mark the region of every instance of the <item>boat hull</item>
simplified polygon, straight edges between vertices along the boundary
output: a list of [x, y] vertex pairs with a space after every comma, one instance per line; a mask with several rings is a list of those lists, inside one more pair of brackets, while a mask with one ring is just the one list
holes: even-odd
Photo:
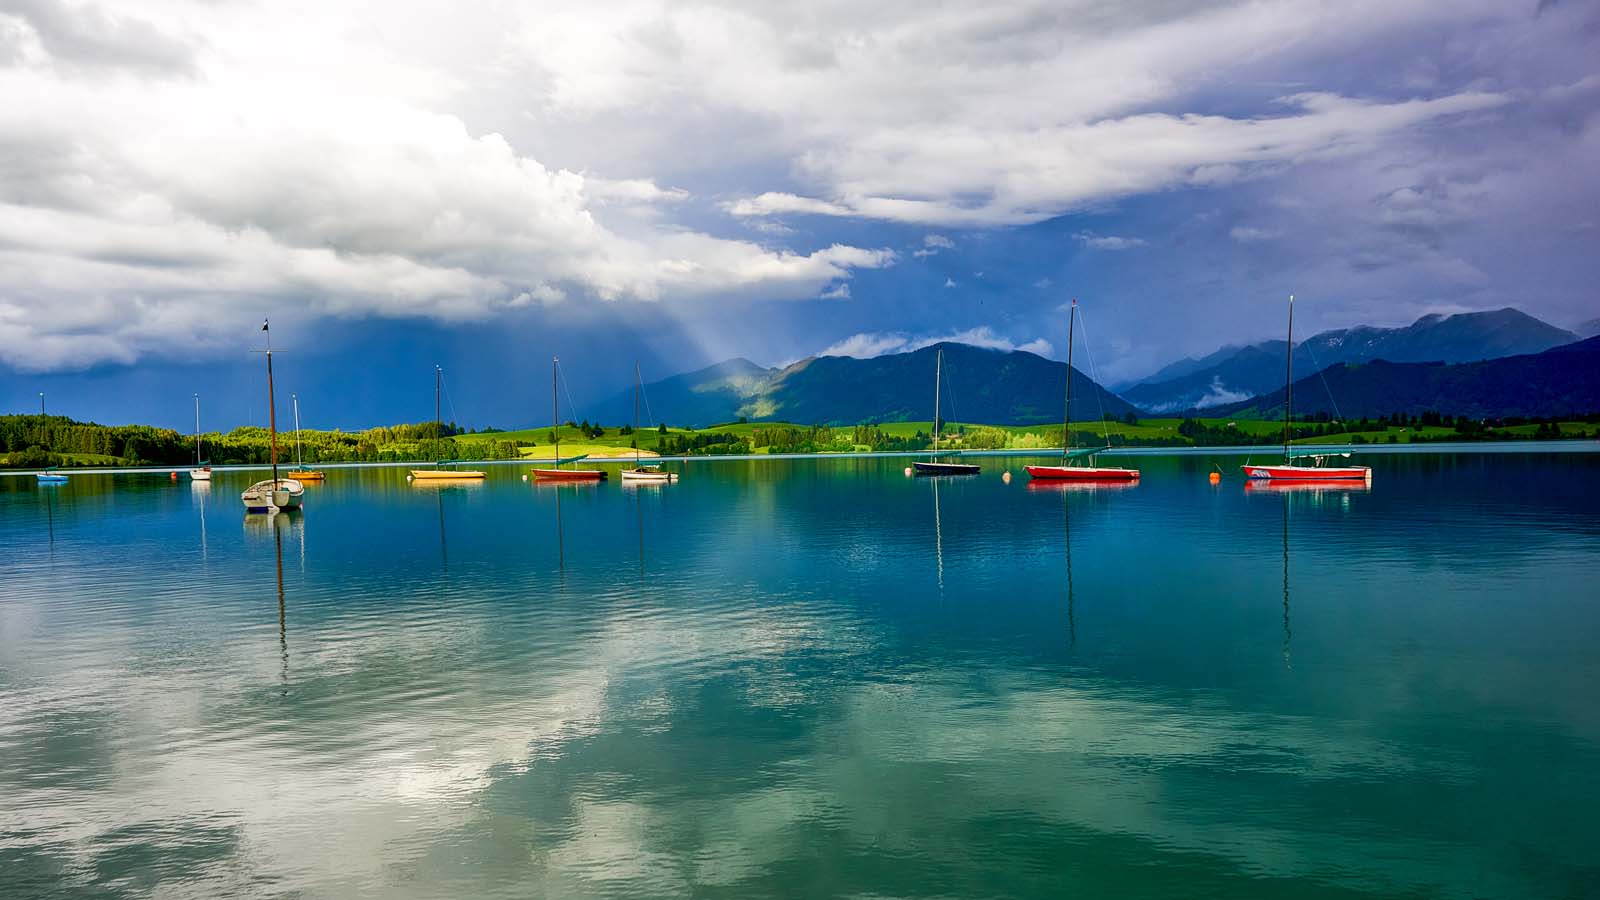
[[188, 473], [191, 480], [198, 481], [210, 481], [212, 476], [212, 471], [210, 467], [192, 468]]
[[951, 475], [965, 475], [976, 474], [981, 471], [980, 466], [973, 464], [930, 462], [913, 462], [913, 470], [918, 475], [930, 476]]
[[325, 473], [319, 471], [309, 470], [299, 470], [289, 472], [287, 477], [296, 480], [304, 482], [309, 481], [319, 482], [325, 480]]
[[475, 470], [448, 470], [438, 469], [428, 470], [411, 470], [410, 474], [413, 479], [420, 480], [474, 480], [483, 479], [487, 476], [484, 472]]
[[530, 471], [536, 479], [547, 481], [601, 481], [607, 479], [607, 472], [600, 470], [572, 469], [547, 469], [535, 468]]
[[1140, 470], [1115, 467], [1027, 466], [1025, 468], [1031, 478], [1041, 480], [1099, 482], [1126, 482], [1139, 480]]
[[1322, 481], [1371, 481], [1371, 468], [1362, 466], [1324, 467], [1282, 465], [1245, 465], [1241, 468], [1247, 478], [1254, 480], [1293, 481], [1313, 482]]
[[275, 482], [270, 479], [252, 485], [241, 493], [241, 500], [249, 513], [269, 513], [300, 508], [305, 488], [300, 482], [291, 479], [281, 478]]
[[665, 483], [674, 482], [679, 478], [676, 473], [668, 472], [653, 468], [644, 468], [640, 469], [624, 470], [621, 474], [622, 481]]
[[37, 482], [43, 484], [61, 484], [69, 482], [68, 476], [55, 474], [37, 473], [36, 478]]

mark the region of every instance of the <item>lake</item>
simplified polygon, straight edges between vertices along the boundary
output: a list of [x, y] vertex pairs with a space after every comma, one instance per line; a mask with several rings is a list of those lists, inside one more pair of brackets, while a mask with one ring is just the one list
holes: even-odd
[[258, 474], [221, 472], [210, 487], [152, 476], [77, 474], [56, 489], [0, 478], [0, 896], [9, 897], [1426, 897], [1600, 897], [1600, 453], [1374, 454], [1371, 490], [1261, 490], [1241, 483], [1235, 457], [1144, 456], [1137, 487], [1065, 490], [1029, 486], [1020, 458], [985, 458], [979, 477], [908, 479], [903, 458], [689, 462], [674, 486], [533, 485], [501, 466], [482, 484], [441, 488], [407, 485], [402, 469], [337, 470], [307, 491], [303, 514], [246, 516], [237, 496]]

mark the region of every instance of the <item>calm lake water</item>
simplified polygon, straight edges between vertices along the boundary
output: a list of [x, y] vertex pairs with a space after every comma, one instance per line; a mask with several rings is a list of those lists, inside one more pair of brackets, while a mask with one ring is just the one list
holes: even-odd
[[1597, 897], [1600, 886], [1600, 453], [1375, 456], [1372, 490], [1251, 491], [1228, 458], [1224, 483], [1208, 485], [1206, 457], [1140, 457], [1144, 483], [1128, 489], [1068, 490], [1030, 488], [1018, 459], [986, 459], [977, 478], [907, 479], [902, 458], [688, 463], [682, 483], [665, 487], [537, 486], [500, 467], [481, 486], [408, 486], [402, 469], [334, 471], [297, 516], [246, 517], [237, 496], [255, 474], [221, 474], [210, 488], [148, 476], [77, 475], [58, 489], [0, 480], [0, 897], [101, 897]]

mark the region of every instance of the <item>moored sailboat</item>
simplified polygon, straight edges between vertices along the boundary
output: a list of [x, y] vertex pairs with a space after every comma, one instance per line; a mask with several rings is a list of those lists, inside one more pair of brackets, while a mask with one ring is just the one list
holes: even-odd
[[640, 450], [638, 446], [640, 392], [642, 382], [637, 362], [636, 369], [634, 433], [635, 467], [621, 471], [621, 479], [626, 482], [657, 483], [674, 483], [678, 477], [677, 473], [667, 472], [658, 465], [646, 466], [642, 464]]
[[464, 481], [485, 479], [486, 473], [479, 470], [458, 469], [442, 467], [446, 461], [442, 459], [442, 407], [441, 403], [442, 391], [442, 369], [436, 365], [436, 426], [434, 434], [435, 452], [435, 469], [413, 469], [409, 471], [410, 478], [414, 481], [436, 482], [441, 481]]
[[912, 468], [915, 474], [932, 476], [977, 474], [980, 470], [980, 466], [972, 464], [937, 462], [939, 454], [938, 443], [942, 422], [940, 407], [940, 388], [942, 381], [942, 347], [938, 347], [936, 358], [935, 401], [935, 413], [932, 428], [932, 440], [931, 459], [927, 461], [915, 461]]
[[319, 482], [325, 480], [325, 474], [318, 470], [307, 468], [303, 463], [303, 455], [300, 431], [300, 423], [297, 394], [292, 394], [295, 428], [296, 467], [288, 473], [288, 477], [302, 481], [314, 481]]
[[552, 433], [555, 439], [554, 450], [554, 460], [550, 468], [532, 467], [531, 472], [536, 479], [547, 481], [573, 481], [592, 482], [605, 480], [608, 474], [602, 470], [572, 468], [568, 469], [559, 468], [563, 463], [576, 462], [586, 458], [586, 453], [566, 459], [561, 459], [559, 443], [560, 429], [558, 394], [559, 376], [559, 357], [553, 359], [552, 380], [553, 420]]
[[1089, 482], [1131, 482], [1140, 479], [1140, 470], [1120, 467], [1103, 467], [1094, 465], [1096, 455], [1110, 448], [1108, 432], [1106, 443], [1100, 447], [1077, 449], [1072, 446], [1071, 430], [1072, 379], [1077, 301], [1074, 297], [1069, 314], [1069, 333], [1062, 464], [1055, 466], [1030, 465], [1025, 468], [1031, 478], [1043, 480]]
[[195, 452], [195, 466], [188, 471], [192, 481], [211, 481], [212, 469], [204, 460], [202, 454], [202, 440], [200, 428], [200, 404], [197, 392], [194, 396], [195, 410], [195, 430], [194, 434]]
[[269, 451], [273, 478], [253, 484], [241, 494], [241, 500], [249, 513], [271, 513], [300, 508], [305, 488], [299, 481], [279, 477], [275, 419], [275, 407], [269, 323], [264, 320], [262, 331], [268, 334], [267, 340], [266, 357], [269, 397]]
[[[1330, 460], [1351, 457], [1351, 450], [1291, 446], [1292, 372], [1293, 294], [1288, 300], [1288, 342], [1286, 346], [1286, 369], [1283, 449], [1284, 463], [1275, 465], [1254, 465], [1247, 463], [1241, 467], [1246, 477], [1253, 480], [1344, 482], [1359, 481], [1370, 483], [1372, 476], [1371, 467], [1330, 464]], [[1311, 465], [1300, 464], [1295, 460], [1309, 460]]]

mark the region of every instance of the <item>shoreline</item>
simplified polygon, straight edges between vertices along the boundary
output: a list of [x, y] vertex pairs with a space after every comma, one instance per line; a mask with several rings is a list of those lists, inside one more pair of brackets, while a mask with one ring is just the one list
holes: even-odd
[[[1439, 453], [1600, 453], [1600, 440], [1586, 438], [1569, 440], [1434, 442], [1407, 444], [1325, 445], [1329, 453], [1349, 451], [1359, 455], [1393, 455]], [[653, 457], [651, 462], [693, 462], [899, 458], [917, 458], [929, 455], [927, 451], [881, 451], [871, 452], [668, 456]], [[1279, 445], [1229, 445], [1197, 447], [1118, 447], [1101, 452], [1105, 456], [1244, 456], [1275, 453]], [[102, 467], [85, 466], [54, 469], [62, 474], [133, 474], [165, 476], [175, 471], [183, 481], [192, 466]], [[970, 450], [953, 455], [987, 458], [1052, 458], [1060, 455], [1061, 448]], [[427, 461], [388, 461], [380, 462], [335, 462], [314, 464], [318, 470], [405, 468], [427, 468], [434, 464]], [[525, 458], [513, 460], [461, 460], [459, 464], [476, 467], [553, 464], [553, 458]], [[212, 466], [213, 472], [270, 472], [271, 466], [266, 464]], [[631, 454], [625, 457], [590, 457], [585, 463], [626, 465], [634, 461]], [[33, 477], [39, 469], [0, 470], [0, 477]], [[279, 469], [291, 468], [280, 463]]]

